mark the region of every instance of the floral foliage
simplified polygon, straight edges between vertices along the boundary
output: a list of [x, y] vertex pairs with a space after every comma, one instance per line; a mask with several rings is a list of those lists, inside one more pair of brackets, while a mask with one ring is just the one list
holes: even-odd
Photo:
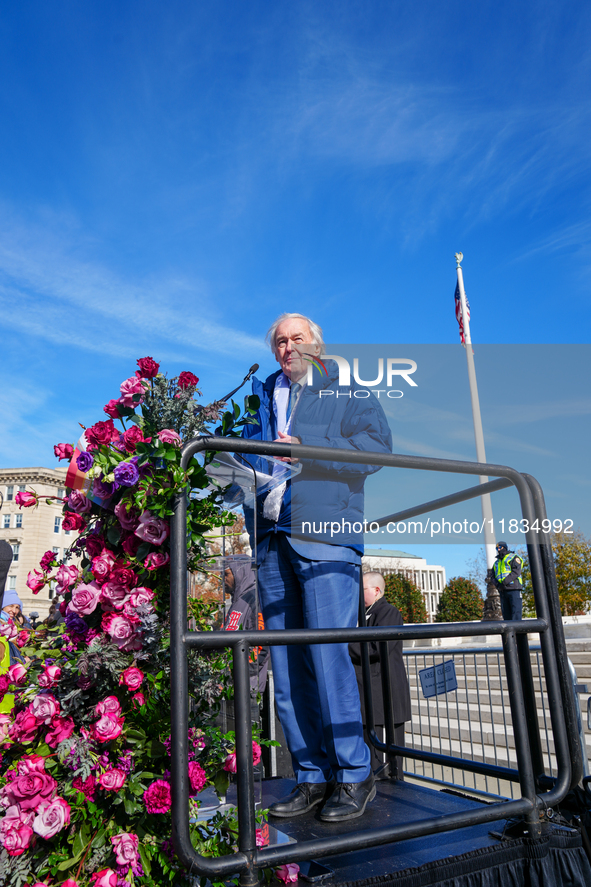
[[[138, 371], [120, 385], [120, 396], [105, 405], [106, 418], [85, 429], [85, 446], [60, 443], [54, 447], [56, 458], [70, 461], [91, 482], [83, 489], [68, 489], [63, 504], [63, 525], [80, 533], [65, 560], [48, 551], [26, 582], [35, 594], [48, 585], [54, 589], [63, 622], [25, 631], [11, 621], [0, 623], [0, 632], [12, 645], [16, 660], [0, 679], [0, 699], [7, 693], [15, 695], [12, 711], [0, 715], [0, 885], [42, 884], [70, 887], [125, 887], [136, 882], [147, 887], [187, 880], [170, 847], [170, 823], [169, 540], [173, 495], [184, 488], [205, 491], [209, 483], [204, 467], [193, 459], [186, 471], [180, 468], [180, 444], [220, 418], [220, 404], [199, 405], [198, 378], [188, 371], [169, 381], [154, 360], [148, 357], [138, 360]], [[188, 776], [194, 797], [208, 784], [225, 793], [234, 752], [234, 734], [222, 734], [214, 722], [222, 699], [230, 696], [228, 656], [224, 651], [200, 655], [192, 651], [189, 662], [191, 702]], [[232, 523], [235, 517], [224, 512], [217, 493], [202, 492], [199, 498], [189, 498], [188, 541], [190, 566], [193, 570], [206, 553], [204, 533], [211, 528]], [[235, 851], [236, 821], [219, 813], [211, 825], [199, 823], [192, 828], [197, 851], [215, 856]], [[191, 615], [201, 630], [213, 627], [217, 605], [194, 600]], [[17, 494], [20, 507], [36, 507], [42, 499], [33, 491]], [[236, 408], [221, 421], [231, 432], [237, 421]], [[253, 743], [253, 759], [260, 760], [260, 745]]]

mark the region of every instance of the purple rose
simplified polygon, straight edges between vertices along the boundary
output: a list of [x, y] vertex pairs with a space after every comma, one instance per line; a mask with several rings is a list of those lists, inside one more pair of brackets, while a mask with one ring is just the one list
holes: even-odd
[[111, 483], [107, 483], [95, 478], [93, 485], [93, 496], [94, 496], [103, 500], [108, 500], [112, 496], [116, 489], [116, 485]]
[[135, 535], [139, 538], [155, 545], [160, 545], [169, 536], [169, 526], [166, 521], [158, 518], [148, 511], [144, 511], [141, 516], [139, 525], [135, 531]]
[[77, 457], [76, 462], [79, 470], [84, 473], [88, 472], [94, 463], [94, 459], [92, 455], [88, 452], [83, 452]]
[[84, 619], [80, 617], [77, 613], [70, 612], [66, 614], [65, 620], [68, 631], [73, 634], [80, 635], [86, 634], [88, 630], [88, 626]]
[[140, 511], [129, 502], [122, 500], [115, 506], [115, 514], [118, 519], [121, 526], [124, 530], [135, 530], [138, 525], [140, 517]]
[[78, 490], [73, 490], [67, 498], [67, 503], [70, 510], [80, 514], [86, 513], [92, 509], [92, 503], [90, 499]]
[[139, 472], [136, 463], [132, 460], [119, 463], [114, 470], [115, 481], [120, 485], [130, 487], [135, 485], [139, 480]]

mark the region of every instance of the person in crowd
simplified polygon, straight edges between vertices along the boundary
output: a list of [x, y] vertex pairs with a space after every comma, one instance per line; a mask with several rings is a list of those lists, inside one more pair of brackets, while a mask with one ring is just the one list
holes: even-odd
[[[241, 628], [249, 631], [264, 627], [262, 615], [257, 609], [257, 604], [255, 590], [255, 572], [250, 558], [232, 559], [224, 574], [225, 588], [233, 597], [224, 624], [224, 630], [237, 630]], [[264, 647], [256, 647], [251, 651], [250, 674], [251, 692], [256, 702], [257, 694], [263, 694], [266, 685], [269, 660], [269, 649]]]
[[[404, 747], [405, 722], [411, 719], [411, 707], [409, 685], [402, 653], [403, 641], [388, 641], [388, 665], [390, 672], [394, 726], [394, 743]], [[385, 579], [379, 572], [368, 572], [363, 575], [364, 602], [367, 627], [403, 625], [403, 620], [400, 611], [385, 599]], [[368, 644], [374, 724], [378, 738], [385, 742], [385, 718], [382, 685], [379, 642], [371, 640]], [[353, 643], [348, 646], [351, 657], [354, 664], [360, 696], [365, 739], [371, 751], [373, 770], [379, 770], [384, 762], [384, 755], [371, 744], [368, 733], [364, 699], [361, 661], [361, 644]], [[400, 780], [403, 779], [403, 759], [397, 755], [389, 775]]]
[[522, 620], [522, 596], [523, 580], [521, 575], [523, 562], [520, 556], [509, 550], [506, 542], [500, 541], [496, 544], [497, 557], [493, 566], [493, 580], [499, 592], [503, 618], [508, 621]]
[[[280, 483], [257, 502], [257, 535], [254, 539], [254, 509], [245, 505], [245, 521], [259, 565], [259, 588], [266, 629], [329, 628], [357, 626], [360, 567], [364, 537], [354, 529], [363, 518], [363, 488], [366, 475], [378, 470], [378, 466], [306, 459], [297, 478]], [[297, 783], [292, 793], [269, 807], [271, 816], [289, 819], [320, 807], [320, 819], [333, 823], [360, 817], [376, 794], [368, 747], [364, 742], [358, 688], [347, 644], [272, 646], [271, 651], [277, 709], [291, 756]], [[390, 454], [392, 439], [383, 410], [374, 395], [355, 397], [356, 385], [340, 386], [336, 362], [327, 360], [322, 371], [308, 379], [308, 365], [322, 354], [323, 343], [321, 327], [300, 313], [282, 314], [269, 329], [268, 339], [280, 369], [263, 382], [253, 378], [253, 393], [261, 400], [255, 423], [246, 425], [242, 436], [252, 439]], [[316, 536], [305, 528], [303, 517], [322, 522], [344, 520], [343, 531], [334, 537]], [[251, 463], [258, 470], [267, 471], [264, 461], [252, 456]]]

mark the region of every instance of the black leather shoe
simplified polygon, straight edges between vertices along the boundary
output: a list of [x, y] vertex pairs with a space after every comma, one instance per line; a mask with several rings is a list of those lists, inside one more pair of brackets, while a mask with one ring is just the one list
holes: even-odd
[[372, 772], [362, 783], [337, 783], [334, 791], [323, 807], [319, 818], [325, 822], [340, 822], [346, 820], [354, 819], [363, 815], [367, 804], [375, 798], [376, 792], [374, 776]]
[[334, 783], [323, 783], [302, 783], [295, 786], [290, 795], [271, 805], [269, 809], [269, 815], [280, 818], [290, 818], [305, 814], [324, 801]]

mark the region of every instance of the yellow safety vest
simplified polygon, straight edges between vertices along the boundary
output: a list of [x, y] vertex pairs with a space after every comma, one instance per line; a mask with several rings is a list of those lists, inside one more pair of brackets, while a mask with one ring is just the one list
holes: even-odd
[[[521, 559], [513, 552], [509, 552], [501, 559], [497, 559], [494, 564], [494, 574], [496, 579], [501, 583], [512, 571], [511, 565], [516, 556], [521, 563]], [[523, 581], [521, 576], [517, 576], [519, 584], [523, 586]]]

